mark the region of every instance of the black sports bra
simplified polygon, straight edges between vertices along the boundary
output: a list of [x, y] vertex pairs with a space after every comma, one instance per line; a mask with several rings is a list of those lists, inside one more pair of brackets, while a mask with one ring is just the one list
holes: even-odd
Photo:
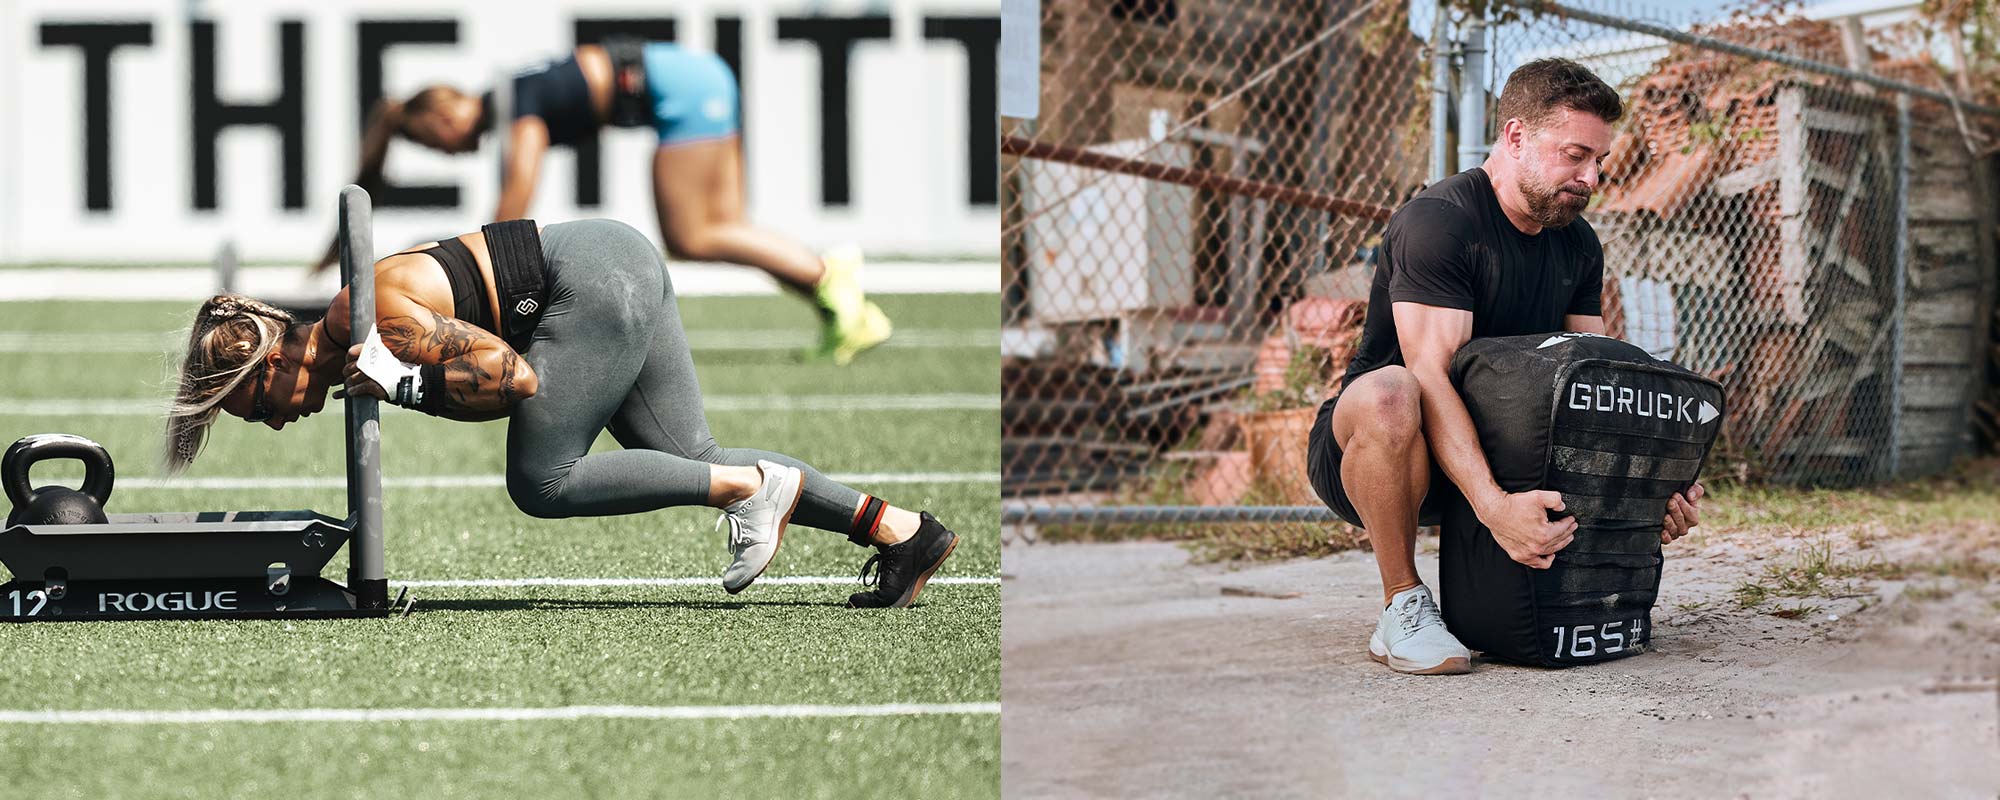
[[415, 253], [432, 256], [442, 267], [452, 289], [454, 316], [458, 319], [499, 335], [498, 327], [490, 316], [488, 293], [478, 263], [469, 248], [457, 237], [440, 240], [436, 246]]

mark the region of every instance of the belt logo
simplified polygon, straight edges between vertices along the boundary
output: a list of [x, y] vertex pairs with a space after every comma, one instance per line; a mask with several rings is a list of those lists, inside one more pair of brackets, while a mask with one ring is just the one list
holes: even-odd
[[533, 298], [522, 299], [515, 307], [515, 312], [520, 315], [533, 315], [539, 308], [539, 303]]
[[1693, 424], [1706, 424], [1720, 415], [1719, 410], [1706, 401], [1691, 397], [1681, 397], [1667, 392], [1637, 391], [1630, 387], [1575, 383], [1569, 392], [1568, 408], [1580, 410], [1630, 414], [1642, 417], [1672, 420]]

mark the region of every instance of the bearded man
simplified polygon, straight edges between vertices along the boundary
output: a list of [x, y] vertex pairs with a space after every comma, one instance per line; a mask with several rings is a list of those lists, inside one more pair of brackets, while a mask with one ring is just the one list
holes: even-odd
[[[1413, 557], [1417, 528], [1436, 524], [1459, 492], [1514, 561], [1545, 570], [1577, 528], [1556, 491], [1506, 493], [1495, 482], [1468, 412], [1447, 374], [1454, 355], [1471, 338], [1562, 332], [1604, 333], [1600, 299], [1604, 259], [1598, 237], [1581, 216], [1597, 186], [1622, 105], [1616, 92], [1582, 65], [1563, 59], [1543, 59], [1521, 66], [1510, 75], [1499, 100], [1500, 135], [1484, 164], [1429, 186], [1391, 216], [1358, 351], [1343, 379], [1341, 393], [1321, 406], [1309, 439], [1309, 477], [1318, 494], [1341, 518], [1367, 531], [1382, 578], [1385, 606], [1369, 646], [1370, 656], [1399, 672], [1428, 675], [1470, 672], [1470, 652], [1445, 627], [1434, 597], [1418, 576]], [[1663, 540], [1677, 539], [1698, 523], [1696, 504], [1704, 492], [1698, 484], [1670, 500]]]

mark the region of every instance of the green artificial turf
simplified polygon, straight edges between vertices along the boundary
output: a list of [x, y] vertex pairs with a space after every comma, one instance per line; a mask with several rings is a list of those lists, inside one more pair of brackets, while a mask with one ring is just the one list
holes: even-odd
[[[795, 527], [767, 576], [839, 577], [839, 584], [763, 584], [731, 597], [718, 584], [727, 557], [712, 508], [679, 508], [621, 517], [541, 521], [517, 512], [500, 486], [397, 487], [396, 480], [451, 476], [489, 479], [502, 473], [506, 422], [462, 425], [398, 411], [383, 415], [387, 563], [392, 581], [534, 578], [701, 578], [699, 585], [583, 587], [417, 587], [408, 617], [333, 621], [178, 621], [0, 626], [9, 679], [0, 682], [0, 712], [51, 710], [372, 709], [997, 703], [999, 699], [998, 387], [996, 295], [878, 297], [912, 343], [871, 353], [849, 368], [797, 363], [790, 351], [716, 346], [695, 352], [705, 396], [770, 408], [711, 408], [708, 419], [723, 444], [788, 452], [832, 474], [875, 476], [854, 485], [899, 505], [931, 510], [962, 536], [941, 576], [982, 582], [933, 584], [910, 612], [857, 612], [842, 607], [869, 552], [837, 534]], [[419, 790], [430, 797], [904, 796], [985, 797], [998, 795], [999, 717], [991, 713], [866, 717], [150, 724], [0, 722], [0, 779], [44, 797], [363, 797]], [[126, 484], [114, 491], [111, 512], [308, 508], [343, 517], [344, 491], [335, 484], [286, 488], [195, 488], [159, 483], [160, 420], [144, 413], [51, 414], [76, 401], [139, 407], [165, 397], [166, 355], [191, 303], [0, 303], [0, 377], [0, 413], [0, 444], [46, 430], [79, 433], [107, 445]], [[298, 478], [337, 483], [343, 471], [338, 403], [282, 432], [223, 419], [189, 479]], [[761, 329], [775, 342], [810, 338], [812, 317], [794, 298], [684, 298], [683, 313], [696, 342], [740, 342]], [[927, 396], [953, 408], [784, 409], [788, 398], [901, 397]], [[35, 470], [36, 484], [74, 479], [81, 471], [59, 462]], [[341, 576], [346, 558], [338, 555], [326, 574]]]
[[364, 800], [399, 797], [446, 798], [970, 798], [998, 796], [999, 724], [997, 716], [962, 716], [785, 720], [679, 721], [592, 720], [573, 722], [201, 725], [169, 729], [153, 726], [110, 728], [0, 727], [0, 772], [15, 786], [33, 786], [40, 800], [140, 797], [209, 800], [220, 797], [345, 798]]

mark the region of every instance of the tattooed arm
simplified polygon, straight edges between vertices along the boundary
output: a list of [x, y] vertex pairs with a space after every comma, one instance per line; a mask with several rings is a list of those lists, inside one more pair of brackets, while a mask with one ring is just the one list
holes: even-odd
[[[437, 365], [443, 367], [443, 387], [425, 386], [426, 392], [444, 391], [444, 407], [437, 415], [461, 421], [484, 421], [508, 416], [515, 404], [537, 392], [538, 378], [528, 364], [500, 338], [461, 320], [449, 318], [407, 300], [385, 298], [379, 303], [377, 328], [387, 349], [403, 362], [421, 365]], [[381, 389], [360, 374], [354, 363], [359, 354], [359, 344], [349, 349], [348, 389], [383, 397]]]

